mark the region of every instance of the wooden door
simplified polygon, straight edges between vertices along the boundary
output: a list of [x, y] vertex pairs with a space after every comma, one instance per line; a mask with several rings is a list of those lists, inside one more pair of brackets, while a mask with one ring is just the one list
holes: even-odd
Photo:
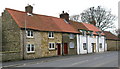
[[94, 43], [94, 52], [96, 52], [96, 43]]
[[57, 54], [60, 55], [61, 55], [61, 44], [59, 42], [57, 45], [57, 51], [58, 49]]
[[92, 43], [92, 51], [94, 54], [94, 43]]
[[64, 43], [64, 54], [67, 55], [68, 53], [68, 44], [66, 43]]
[[94, 43], [92, 43], [92, 52], [95, 53], [96, 51], [96, 44]]

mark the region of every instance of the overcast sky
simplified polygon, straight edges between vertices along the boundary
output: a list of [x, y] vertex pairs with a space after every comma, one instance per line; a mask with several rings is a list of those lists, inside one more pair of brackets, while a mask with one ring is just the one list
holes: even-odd
[[[6, 8], [8, 8], [24, 11], [25, 9], [24, 7], [28, 5], [26, 4], [30, 4], [33, 5], [34, 9], [33, 10], [34, 13], [46, 15], [50, 16], [59, 17], [59, 15], [64, 9], [64, 11], [69, 13], [70, 15], [79, 14], [84, 10], [90, 7], [91, 7], [95, 6], [93, 7], [101, 6], [106, 8], [107, 9], [111, 9], [112, 13], [113, 14], [117, 16], [118, 18], [118, 3], [120, 0], [0, 0], [0, 13], [4, 11], [3, 10]], [[115, 23], [116, 27], [118, 27], [118, 23], [116, 20]]]

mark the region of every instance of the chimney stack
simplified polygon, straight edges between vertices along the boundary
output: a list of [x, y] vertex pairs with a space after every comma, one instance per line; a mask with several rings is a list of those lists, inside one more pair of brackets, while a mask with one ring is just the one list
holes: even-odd
[[29, 5], [25, 7], [25, 12], [26, 12], [30, 14], [34, 13], [33, 12], [33, 7], [30, 5]]
[[69, 14], [66, 12], [65, 14], [64, 11], [62, 11], [61, 15], [60, 13], [60, 18], [62, 18], [66, 20], [68, 23], [69, 21]]

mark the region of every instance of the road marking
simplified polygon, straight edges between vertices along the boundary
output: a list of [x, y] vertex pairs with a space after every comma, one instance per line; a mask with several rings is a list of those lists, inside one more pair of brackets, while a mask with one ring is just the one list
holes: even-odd
[[71, 65], [75, 65], [83, 63], [88, 61], [89, 60], [85, 60], [80, 62], [74, 63]]

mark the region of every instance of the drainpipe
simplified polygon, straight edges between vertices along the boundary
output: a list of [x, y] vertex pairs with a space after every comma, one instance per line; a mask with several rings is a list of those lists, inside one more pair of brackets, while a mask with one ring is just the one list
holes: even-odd
[[86, 33], [86, 39], [87, 51], [87, 55], [88, 53], [88, 37]]
[[116, 41], [116, 52], [117, 50], [117, 39]]
[[79, 34], [78, 33], [79, 39], [78, 37], [79, 41], [79, 55], [80, 53], [80, 49], [81, 51], [80, 45], [81, 47], [80, 43], [81, 45], [81, 39]]
[[105, 51], [105, 47], [106, 39], [104, 35], [104, 37], [104, 53]]
[[98, 53], [99, 51], [99, 36], [98, 34], [98, 40], [97, 38], [98, 42], [97, 40], [98, 44]]
[[64, 55], [63, 52], [63, 45], [64, 47], [63, 38], [63, 34], [65, 33], [62, 33], [62, 57]]

